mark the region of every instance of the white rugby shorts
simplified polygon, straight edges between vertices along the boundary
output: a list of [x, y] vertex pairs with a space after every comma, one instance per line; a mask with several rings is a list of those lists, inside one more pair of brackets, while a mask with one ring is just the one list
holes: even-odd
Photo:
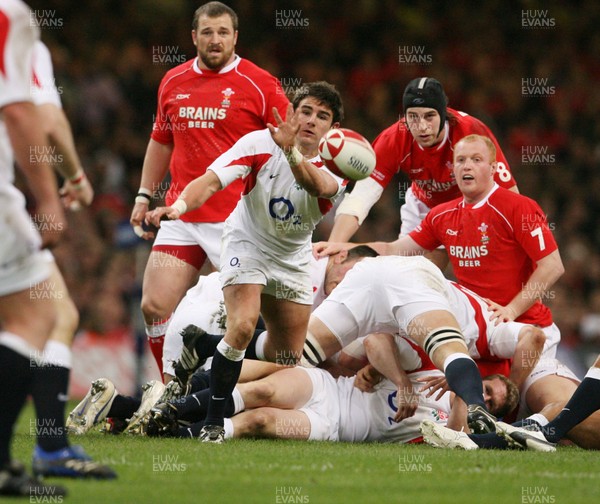
[[221, 244], [224, 222], [208, 223], [204, 222], [196, 223], [185, 222], [178, 219], [171, 221], [163, 221], [154, 241], [153, 245], [165, 245], [186, 246], [195, 245], [199, 246], [203, 249], [211, 263], [218, 269], [220, 264]]
[[313, 392], [308, 402], [298, 410], [305, 413], [309, 418], [311, 429], [309, 440], [330, 441], [338, 441], [339, 420], [340, 414], [336, 380], [326, 371], [316, 368], [307, 368], [299, 367], [296, 369], [301, 369], [309, 375], [313, 386]]
[[258, 248], [256, 244], [237, 236], [234, 231], [224, 235], [221, 259], [220, 280], [223, 288], [230, 285], [247, 284], [255, 284], [264, 286], [263, 294], [271, 295], [277, 299], [288, 300], [299, 304], [312, 305], [313, 301], [313, 295], [310, 264], [311, 244], [297, 256], [287, 258], [271, 255]]
[[[400, 209], [401, 225], [399, 237], [406, 236], [418, 226], [424, 219], [431, 209], [414, 195], [410, 186], [406, 192], [405, 202]], [[444, 250], [444, 246], [440, 246], [436, 249]]]
[[50, 274], [49, 263], [44, 252], [40, 250], [41, 238], [35, 226], [26, 211], [24, 197], [13, 186], [7, 186], [0, 194], [0, 252], [0, 296], [7, 295], [30, 289], [35, 285], [47, 279]]

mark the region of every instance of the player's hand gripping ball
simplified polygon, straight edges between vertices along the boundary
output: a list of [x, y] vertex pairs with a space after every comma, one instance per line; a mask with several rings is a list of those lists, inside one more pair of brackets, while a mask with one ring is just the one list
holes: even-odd
[[376, 155], [370, 143], [361, 135], [353, 130], [342, 128], [329, 130], [321, 139], [318, 148], [319, 154], [326, 167], [335, 174], [343, 178], [353, 180], [360, 180], [368, 177], [374, 170], [376, 163]]

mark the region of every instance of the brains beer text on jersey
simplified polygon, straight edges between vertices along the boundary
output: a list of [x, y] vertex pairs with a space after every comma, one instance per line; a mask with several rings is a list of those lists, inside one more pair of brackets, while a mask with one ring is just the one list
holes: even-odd
[[226, 118], [227, 112], [226, 108], [206, 107], [179, 107], [179, 117], [183, 119], [189, 119], [187, 124], [189, 128], [214, 128], [214, 120], [222, 120]]
[[481, 262], [476, 259], [488, 255], [487, 245], [475, 246], [459, 246], [451, 245], [449, 248], [450, 255], [459, 259], [459, 265], [465, 267], [479, 267]]

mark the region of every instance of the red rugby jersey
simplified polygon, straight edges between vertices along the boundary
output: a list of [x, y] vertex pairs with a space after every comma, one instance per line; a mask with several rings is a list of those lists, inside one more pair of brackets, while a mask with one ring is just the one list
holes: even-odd
[[[281, 115], [285, 117], [288, 101], [278, 79], [246, 59], [236, 56], [234, 61], [218, 72], [199, 69], [196, 58], [171, 69], [162, 80], [158, 93], [158, 105], [151, 138], [161, 144], [173, 144], [174, 148], [170, 163], [171, 183], [166, 196], [166, 205], [172, 204], [188, 183], [205, 173], [207, 167], [220, 155], [232, 147], [237, 140], [249, 132], [266, 128], [267, 123], [275, 124], [272, 110], [275, 106]], [[189, 222], [222, 222], [227, 218], [239, 200], [243, 187], [241, 179], [214, 195], [201, 207], [182, 216], [182, 220]]]
[[[535, 269], [537, 261], [557, 250], [557, 245], [542, 210], [536, 202], [529, 198], [500, 187], [496, 186], [484, 200], [474, 205], [466, 204], [463, 197], [435, 207], [409, 236], [425, 249], [432, 250], [444, 244], [458, 282], [479, 295], [490, 299], [502, 305], [508, 304], [521, 290]], [[552, 323], [551, 311], [538, 300], [516, 320], [524, 323], [537, 324], [544, 327]]]
[[453, 155], [454, 145], [462, 138], [470, 134], [477, 134], [489, 137], [496, 144], [498, 168], [495, 178], [497, 183], [504, 187], [509, 188], [516, 185], [508, 163], [494, 136], [487, 126], [477, 119], [465, 113], [448, 108], [448, 112], [456, 118], [446, 125], [446, 135], [440, 143], [432, 147], [424, 148], [418, 145], [406, 125], [404, 118], [387, 128], [374, 140], [373, 145], [377, 158], [377, 165], [371, 177], [385, 188], [397, 172], [401, 171], [407, 174], [412, 181], [411, 187], [415, 196], [430, 208], [461, 196], [453, 175]]

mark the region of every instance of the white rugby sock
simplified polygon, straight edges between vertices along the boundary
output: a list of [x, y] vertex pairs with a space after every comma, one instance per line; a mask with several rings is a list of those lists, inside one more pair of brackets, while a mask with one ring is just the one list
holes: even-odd
[[224, 437], [225, 439], [229, 439], [233, 438], [234, 434], [234, 429], [233, 424], [231, 419], [225, 417], [223, 426], [224, 430]]
[[45, 346], [42, 358], [44, 364], [63, 367], [70, 370], [72, 366], [72, 352], [68, 345], [61, 342], [53, 340], [49, 340]]

